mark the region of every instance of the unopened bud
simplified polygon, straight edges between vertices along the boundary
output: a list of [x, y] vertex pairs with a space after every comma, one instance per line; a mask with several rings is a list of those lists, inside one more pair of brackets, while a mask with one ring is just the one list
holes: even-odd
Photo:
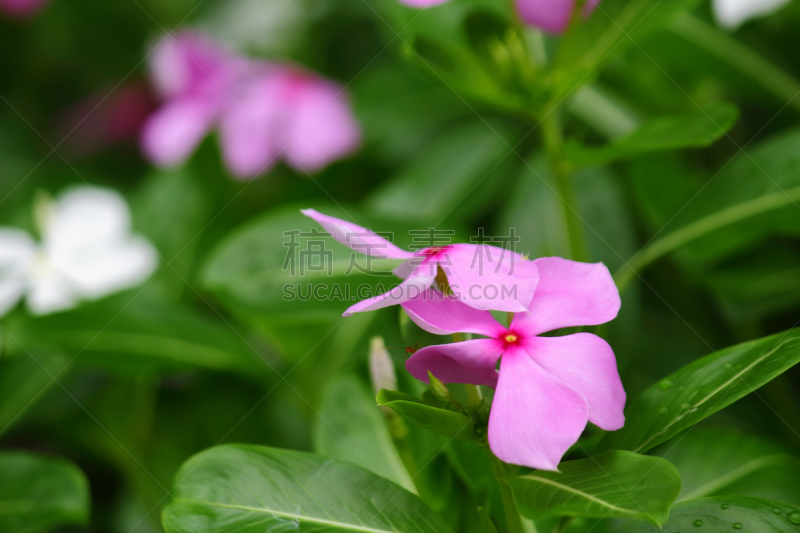
[[393, 362], [382, 338], [383, 337], [373, 337], [370, 343], [369, 367], [373, 388], [376, 394], [382, 389], [397, 391], [397, 379]]
[[453, 398], [449, 390], [444, 383], [437, 378], [428, 370], [429, 382], [431, 391], [436, 398], [440, 401], [445, 403], [449, 403], [453, 402]]

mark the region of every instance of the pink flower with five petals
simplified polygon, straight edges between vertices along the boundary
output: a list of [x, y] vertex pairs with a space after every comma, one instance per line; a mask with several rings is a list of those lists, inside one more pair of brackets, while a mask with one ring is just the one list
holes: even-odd
[[155, 88], [165, 102], [144, 124], [141, 143], [146, 157], [159, 166], [169, 167], [183, 163], [212, 129], [218, 126], [224, 162], [232, 174], [239, 178], [251, 178], [269, 170], [281, 156], [291, 168], [311, 173], [355, 151], [360, 144], [361, 132], [341, 86], [295, 66], [254, 60], [234, 55], [200, 34], [185, 31], [173, 37], [167, 37], [158, 44], [151, 58], [151, 75]]
[[371, 231], [355, 224], [322, 214], [312, 209], [306, 209], [301, 212], [316, 221], [339, 242], [352, 249], [369, 256], [381, 259], [396, 259], [405, 261], [393, 271], [403, 282], [391, 291], [359, 302], [345, 311], [344, 317], [357, 312], [369, 311], [402, 303], [419, 296], [435, 282], [440, 272], [444, 274], [457, 299], [474, 309], [514, 312], [526, 311], [539, 281], [539, 274], [535, 262], [509, 250], [482, 244], [458, 244], [428, 247], [415, 252], [404, 251], [382, 237]]
[[551, 257], [535, 259], [540, 278], [528, 312], [516, 314], [508, 327], [501, 325], [490, 313], [472, 308], [455, 299], [430, 289], [420, 297], [402, 304], [411, 319], [421, 327], [436, 334], [465, 332], [482, 335], [488, 338], [426, 347], [418, 351], [407, 360], [406, 366], [410, 373], [424, 382], [428, 382], [428, 371], [445, 383], [463, 383], [488, 386], [496, 389], [489, 418], [488, 439], [493, 453], [505, 462], [546, 470], [554, 470], [569, 447], [577, 441], [589, 421], [606, 430], [617, 430], [624, 425], [623, 410], [626, 398], [611, 347], [600, 337], [585, 332], [556, 337], [542, 337], [542, 333], [567, 327], [597, 325], [615, 319], [620, 307], [619, 293], [607, 268], [601, 264], [587, 264]]
[[[538, 27], [547, 32], [557, 34], [564, 32], [569, 25], [577, 0], [516, 0], [516, 8], [521, 19], [527, 24]], [[399, 0], [404, 4], [418, 8], [426, 8], [441, 4], [449, 0]], [[587, 16], [596, 8], [601, 0], [588, 0], [584, 6], [583, 13]]]

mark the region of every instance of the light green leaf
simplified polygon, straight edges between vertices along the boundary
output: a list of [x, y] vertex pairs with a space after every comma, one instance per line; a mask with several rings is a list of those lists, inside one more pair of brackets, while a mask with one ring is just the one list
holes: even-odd
[[167, 533], [194, 533], [201, 529], [204, 533], [257, 533], [291, 530], [306, 532], [323, 530], [374, 533], [451, 533], [451, 528], [416, 496], [387, 480], [357, 466], [306, 453], [249, 445], [224, 445], [201, 452], [185, 463], [178, 473], [172, 501], [165, 509], [162, 518]]
[[632, 133], [607, 145], [599, 147], [589, 147], [573, 142], [566, 146], [566, 155], [575, 165], [582, 166], [604, 165], [615, 161], [637, 157], [648, 153], [697, 147], [706, 147], [726, 134], [738, 118], [738, 111], [735, 107], [725, 104], [716, 104], [705, 110], [681, 116], [659, 118], [644, 124]]
[[474, 434], [473, 421], [463, 414], [429, 405], [414, 396], [386, 390], [381, 390], [377, 397], [378, 403], [391, 409], [406, 420], [427, 430], [447, 436], [469, 439], [478, 439]]
[[615, 533], [683, 533], [695, 531], [705, 533], [731, 533], [737, 531], [760, 533], [783, 533], [796, 530], [800, 522], [800, 507], [793, 506], [764, 499], [736, 496], [721, 496], [719, 497], [695, 499], [677, 504], [672, 510], [669, 521], [661, 529], [647, 524], [639, 523], [632, 523], [620, 528], [614, 529]]
[[55, 347], [68, 353], [79, 354], [75, 363], [90, 364], [127, 373], [165, 372], [199, 367], [217, 370], [236, 371], [253, 376], [265, 371], [264, 363], [233, 329], [223, 323], [213, 321], [189, 309], [165, 302], [129, 294], [80, 306], [74, 310], [13, 323], [13, 342], [9, 342], [9, 349], [14, 353], [27, 356], [23, 347], [36, 346]]
[[359, 380], [353, 376], [340, 376], [328, 385], [322, 398], [318, 416], [315, 422], [315, 441], [314, 450], [319, 454], [358, 465], [390, 480], [410, 491], [416, 493], [416, 489], [391, 439], [387, 425], [373, 399]]
[[650, 449], [759, 388], [800, 361], [800, 328], [730, 347], [708, 355], [688, 365], [652, 386], [626, 408], [626, 424], [622, 429], [608, 434], [601, 443], [603, 449], [621, 449], [643, 452]]
[[661, 524], [668, 519], [670, 506], [680, 491], [681, 480], [674, 466], [662, 459], [620, 451], [613, 451], [601, 454], [589, 459], [562, 462], [559, 466], [559, 472], [536, 471], [524, 476], [509, 479], [520, 512], [527, 517], [564, 516], [599, 518], [629, 517]]
[[42, 533], [54, 530], [67, 525], [87, 525], [90, 505], [88, 482], [82, 472], [73, 464], [65, 460], [22, 452], [6, 452], [0, 452], [0, 529], [5, 533]]
[[776, 444], [738, 430], [719, 428], [695, 428], [690, 432], [678, 436], [655, 449], [651, 452], [668, 460], [677, 467], [683, 482], [678, 501], [718, 495], [735, 495], [759, 497], [780, 501], [800, 501], [800, 461], [790, 456], [789, 451]]

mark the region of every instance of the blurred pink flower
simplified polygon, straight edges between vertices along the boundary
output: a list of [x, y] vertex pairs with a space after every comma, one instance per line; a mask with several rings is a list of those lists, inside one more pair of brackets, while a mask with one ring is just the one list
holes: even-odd
[[4, 13], [7, 16], [14, 18], [25, 18], [35, 15], [40, 12], [49, 1], [50, 0], [0, 0], [0, 12]]
[[304, 70], [300, 67], [254, 60], [233, 55], [198, 33], [184, 32], [174, 37], [162, 40], [153, 54], [150, 68], [153, 82], [164, 103], [145, 123], [142, 133], [142, 144], [145, 155], [158, 166], [171, 166], [183, 163], [211, 130], [218, 126], [223, 158], [228, 169], [238, 178], [252, 178], [268, 170], [281, 155], [288, 165], [300, 171], [313, 172], [357, 149], [361, 139], [360, 130], [341, 86]]
[[113, 144], [135, 138], [138, 134], [145, 119], [154, 110], [154, 103], [147, 87], [142, 82], [133, 82], [116, 89], [106, 88], [73, 105], [65, 111], [58, 121], [59, 137], [66, 138], [65, 144], [68, 151], [77, 156], [84, 156], [107, 147]]
[[345, 311], [344, 316], [349, 316], [356, 312], [370, 311], [398, 304], [419, 296], [435, 282], [440, 271], [446, 275], [449, 286], [465, 304], [477, 309], [513, 312], [527, 311], [540, 277], [535, 263], [512, 251], [482, 244], [455, 244], [443, 246], [431, 246], [412, 253], [402, 250], [387, 240], [371, 231], [355, 224], [322, 214], [312, 209], [306, 209], [301, 212], [316, 221], [339, 242], [354, 250], [375, 258], [405, 260], [393, 272], [405, 281], [389, 292], [359, 302]]
[[420, 327], [437, 334], [467, 332], [482, 335], [489, 338], [425, 347], [407, 359], [406, 368], [418, 379], [428, 383], [428, 371], [445, 383], [466, 383], [496, 388], [489, 419], [488, 438], [492, 452], [504, 462], [555, 471], [563, 455], [578, 439], [589, 421], [606, 430], [617, 430], [624, 425], [623, 410], [626, 398], [611, 347], [599, 337], [586, 332], [550, 338], [539, 335], [559, 328], [600, 324], [615, 318], [620, 307], [619, 293], [607, 269], [601, 264], [587, 264], [552, 257], [535, 260], [541, 277], [528, 313], [516, 314], [508, 328], [502, 325], [488, 312], [472, 308], [457, 300], [430, 289], [420, 297], [402, 304], [407, 313]]
[[[526, 24], [538, 27], [549, 33], [562, 33], [568, 26], [577, 0], [516, 0], [517, 11], [520, 17]], [[412, 7], [422, 8], [434, 6], [443, 3], [449, 0], [399, 0], [403, 3]], [[583, 12], [588, 16], [599, 4], [600, 0], [587, 0]]]

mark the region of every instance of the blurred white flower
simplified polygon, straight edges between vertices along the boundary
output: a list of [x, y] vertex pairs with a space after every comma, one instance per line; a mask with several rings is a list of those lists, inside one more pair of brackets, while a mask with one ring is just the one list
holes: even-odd
[[157, 263], [155, 250], [146, 240], [131, 233], [131, 216], [125, 200], [113, 190], [94, 187], [76, 187], [65, 192], [54, 202], [47, 200], [37, 205], [36, 213], [43, 241], [37, 244], [26, 232], [11, 228], [0, 228], [0, 316], [12, 309], [22, 297], [27, 295], [27, 306], [33, 314], [41, 315], [73, 307], [81, 300], [96, 299], [141, 283], [153, 273]]
[[751, 18], [770, 14], [789, 4], [791, 0], [714, 0], [713, 6], [715, 15], [720, 25], [732, 29], [737, 27]]

